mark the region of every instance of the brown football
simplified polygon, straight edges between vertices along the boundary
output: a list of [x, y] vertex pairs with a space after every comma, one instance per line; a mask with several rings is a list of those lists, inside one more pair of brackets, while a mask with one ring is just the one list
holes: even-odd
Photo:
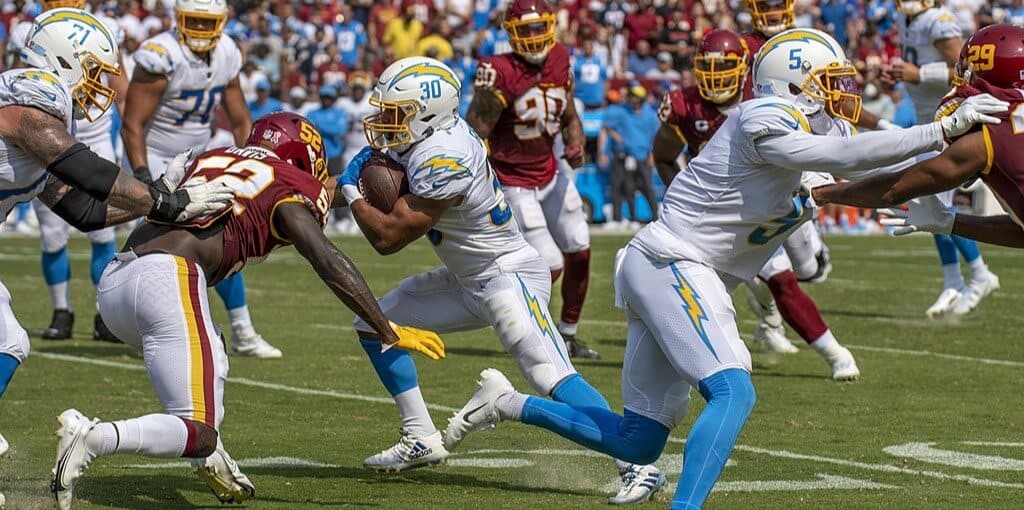
[[405, 168], [399, 163], [381, 153], [376, 152], [363, 164], [358, 184], [360, 191], [370, 205], [385, 213], [390, 213], [399, 197], [409, 192], [409, 185], [406, 176]]

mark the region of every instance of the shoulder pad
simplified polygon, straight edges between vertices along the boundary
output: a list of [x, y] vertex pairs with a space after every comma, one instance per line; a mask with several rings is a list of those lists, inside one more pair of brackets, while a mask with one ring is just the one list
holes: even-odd
[[764, 136], [786, 134], [797, 131], [811, 132], [809, 123], [805, 116], [791, 103], [780, 98], [759, 98], [741, 104], [739, 113], [741, 130], [755, 140]]
[[430, 199], [441, 200], [464, 194], [472, 181], [472, 171], [470, 167], [470, 157], [458, 151], [447, 149], [434, 145], [430, 150], [420, 151], [412, 156], [408, 162], [407, 173], [411, 192], [417, 196]]
[[170, 75], [174, 70], [174, 60], [168, 48], [163, 44], [151, 39], [142, 44], [135, 53], [133, 57], [137, 65], [147, 72], [159, 75]]
[[932, 40], [959, 38], [962, 36], [962, 31], [955, 16], [949, 10], [943, 9], [937, 9], [930, 27], [930, 36]]
[[27, 106], [37, 108], [57, 117], [67, 124], [72, 120], [72, 111], [71, 95], [66, 87], [54, 73], [39, 69], [17, 69], [3, 73], [0, 77], [0, 107], [11, 105]]

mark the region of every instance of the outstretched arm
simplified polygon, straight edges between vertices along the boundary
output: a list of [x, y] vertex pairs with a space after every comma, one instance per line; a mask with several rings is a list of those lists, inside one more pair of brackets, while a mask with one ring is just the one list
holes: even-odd
[[139, 217], [135, 214], [108, 205], [93, 198], [83, 191], [70, 187], [55, 177], [51, 176], [43, 190], [38, 196], [40, 200], [71, 225], [82, 231], [88, 232], [111, 226], [117, 225]]
[[444, 211], [460, 202], [462, 197], [455, 197], [443, 200], [432, 200], [408, 194], [399, 198], [390, 213], [385, 213], [372, 206], [364, 199], [354, 200], [349, 206], [357, 223], [372, 246], [382, 255], [392, 254], [425, 235], [437, 222]]
[[994, 216], [985, 216], [963, 215], [958, 214], [954, 223], [952, 233], [959, 236], [985, 243], [1016, 248], [1024, 248], [1024, 229], [1008, 215]]

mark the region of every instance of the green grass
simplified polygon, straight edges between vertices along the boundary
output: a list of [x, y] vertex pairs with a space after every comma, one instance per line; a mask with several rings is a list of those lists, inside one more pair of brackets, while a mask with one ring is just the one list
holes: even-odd
[[[922, 313], [938, 293], [940, 276], [930, 238], [916, 235], [910, 239], [830, 238], [836, 268], [828, 284], [809, 288], [840, 341], [852, 346], [863, 373], [860, 383], [833, 384], [825, 363], [808, 349], [783, 358], [754, 352], [754, 378], [759, 400], [721, 482], [723, 487], [742, 488], [736, 482], [819, 481], [822, 489], [715, 492], [708, 508], [1020, 508], [1024, 495], [1024, 363], [1021, 251], [985, 248], [986, 258], [1004, 286], [973, 315], [956, 324], [927, 321]], [[245, 469], [259, 490], [250, 508], [509, 509], [543, 508], [560, 509], [607, 508], [604, 501], [615, 471], [606, 459], [555, 451], [580, 449], [557, 436], [516, 424], [502, 424], [495, 432], [472, 435], [452, 459], [462, 463], [397, 475], [380, 475], [361, 469], [362, 458], [394, 443], [400, 423], [394, 405], [352, 398], [387, 396], [348, 327], [353, 314], [343, 308], [293, 250], [281, 250], [267, 262], [246, 270], [250, 304], [258, 330], [286, 353], [282, 361], [233, 360], [227, 390], [223, 439], [236, 460], [289, 456], [329, 467], [253, 467]], [[33, 341], [34, 356], [19, 370], [1, 403], [0, 426], [13, 448], [0, 462], [0, 485], [11, 509], [49, 508], [48, 480], [54, 457], [54, 417], [68, 406], [105, 419], [120, 419], [160, 410], [140, 363], [132, 348], [90, 341], [93, 296], [88, 281], [88, 244], [79, 238], [72, 242], [74, 304], [78, 312], [75, 341]], [[183, 508], [220, 506], [195, 477], [179, 466], [146, 470], [129, 466], [164, 461], [124, 455], [97, 460], [78, 487], [79, 508]], [[612, 306], [611, 272], [613, 251], [626, 241], [622, 236], [595, 238], [592, 281], [581, 334], [603, 353], [604, 360], [578, 363], [579, 370], [620, 409], [619, 381], [625, 334], [620, 315]], [[491, 330], [446, 335], [449, 357], [441, 363], [417, 358], [424, 394], [431, 403], [454, 407], [464, 404], [481, 369], [492, 366], [504, 370], [519, 387], [527, 387]], [[20, 321], [34, 334], [46, 325], [51, 311], [39, 270], [37, 240], [4, 237], [0, 242], [0, 278], [10, 289]], [[361, 238], [339, 239], [380, 295], [406, 275], [435, 266], [437, 260], [424, 242], [388, 259], [376, 256]], [[934, 443], [933, 448], [959, 453], [962, 466], [898, 457], [883, 449], [908, 443]], [[696, 395], [686, 421], [676, 430], [662, 460], [673, 483], [677, 479], [683, 439], [703, 405]], [[836, 489], [819, 474], [879, 484], [887, 488]], [[737, 305], [744, 334], [750, 335], [754, 324], [738, 293]], [[479, 467], [480, 461], [530, 463], [527, 467]], [[212, 297], [218, 323], [227, 324], [218, 298]], [[648, 508], [667, 508], [669, 496], [663, 495]], [[1000, 446], [964, 444], [977, 441], [1018, 443]], [[1017, 460], [995, 466], [989, 456]], [[114, 361], [112, 366], [96, 366], [83, 360]], [[1010, 488], [986, 486], [987, 481], [1018, 485]], [[436, 411], [434, 422], [444, 424], [447, 413]], [[326, 390], [317, 394], [301, 393], [289, 388]], [[46, 354], [61, 354], [83, 359], [56, 359]], [[255, 386], [254, 382], [275, 383], [273, 388]]]

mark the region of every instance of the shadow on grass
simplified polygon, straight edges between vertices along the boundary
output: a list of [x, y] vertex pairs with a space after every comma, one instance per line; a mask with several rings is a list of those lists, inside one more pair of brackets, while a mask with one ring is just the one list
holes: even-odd
[[142, 359], [136, 348], [123, 344], [116, 344], [108, 342], [93, 342], [84, 345], [78, 344], [46, 341], [38, 343], [34, 346], [38, 352], [43, 352], [66, 355], [90, 357], [94, 358], [98, 357], [107, 358], [128, 357], [134, 359]]

